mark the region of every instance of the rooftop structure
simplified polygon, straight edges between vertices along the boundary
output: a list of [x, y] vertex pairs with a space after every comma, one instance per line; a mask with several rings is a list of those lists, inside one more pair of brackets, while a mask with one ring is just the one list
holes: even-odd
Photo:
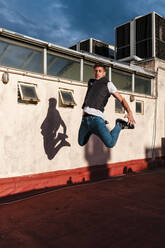
[[93, 39], [95, 38], [89, 38], [91, 39], [83, 40], [82, 40], [69, 48], [74, 50], [88, 53], [93, 54], [104, 57], [111, 59], [114, 59], [115, 55], [115, 50], [114, 46], [111, 45], [103, 42], [99, 40]]
[[165, 18], [154, 12], [148, 14], [143, 16], [139, 16], [128, 22], [117, 27], [116, 28], [116, 59], [121, 61], [142, 60], [150, 58], [157, 58], [165, 60]]

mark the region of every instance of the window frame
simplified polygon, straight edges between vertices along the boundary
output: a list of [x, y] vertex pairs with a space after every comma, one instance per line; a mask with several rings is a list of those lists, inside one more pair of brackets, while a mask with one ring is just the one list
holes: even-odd
[[[18, 82], [18, 87], [20, 99], [17, 99], [21, 101], [20, 102], [32, 103], [36, 103], [40, 102], [40, 100], [37, 94], [37, 89], [36, 91], [37, 86], [36, 84], [30, 83], [19, 81]], [[21, 86], [21, 85], [31, 87], [33, 87], [35, 91], [36, 99], [24, 97], [23, 92]]]
[[[135, 74], [134, 79], [134, 92], [135, 94], [139, 94], [147, 96], [153, 96], [154, 95], [153, 84], [153, 78], [148, 77], [141, 74], [135, 73], [134, 76]], [[150, 80], [150, 94], [147, 94], [139, 92], [136, 91], [136, 76], [138, 79], [138, 77], [142, 79]]]
[[39, 52], [41, 52], [42, 59], [41, 64], [42, 67], [41, 72], [38, 72], [24, 69], [20, 67], [16, 67], [4, 65], [0, 65], [1, 66], [7, 67], [8, 68], [12, 68], [17, 70], [26, 71], [32, 73], [36, 73], [43, 74], [44, 72], [44, 49], [43, 47], [39, 47], [32, 44], [29, 44], [25, 42], [13, 40], [9, 38], [5, 38], [0, 36], [0, 41], [8, 43], [10, 45], [14, 45], [22, 48], [31, 49], [33, 52], [33, 50]]
[[10, 43], [13, 45], [21, 46], [22, 47], [29, 48], [39, 51], [43, 51], [44, 47], [34, 46], [36, 45], [31, 44], [21, 41], [17, 41], [9, 38], [5, 38], [1, 36], [0, 37], [0, 42], [2, 39], [2, 41]]
[[[74, 91], [70, 89], [67, 89], [59, 88], [58, 93], [59, 91], [59, 98], [60, 102], [59, 100], [59, 105], [62, 107], [73, 107], [77, 105], [74, 99], [73, 95]], [[63, 99], [62, 92], [63, 91], [64, 92], [71, 93], [71, 97], [73, 102], [71, 103], [67, 102]]]
[[93, 69], [96, 62], [95, 61], [91, 61], [89, 60], [83, 59], [83, 82], [86, 84], [88, 84], [89, 79], [88, 81], [84, 81], [85, 76], [85, 72], [84, 69], [86, 65], [92, 68], [92, 74], [93, 72], [92, 76], [93, 75], [92, 77], [94, 78], [94, 69]]
[[60, 58], [68, 60], [73, 62], [78, 63], [80, 68], [79, 69], [79, 78], [78, 80], [76, 79], [68, 79], [70, 78], [59, 76], [62, 78], [69, 80], [77, 81], [82, 81], [80, 80], [81, 78], [81, 58], [79, 57], [74, 56], [70, 56], [66, 54], [65, 56], [65, 54], [54, 51], [48, 49], [47, 52], [47, 74], [48, 76], [52, 76], [59, 77], [58, 75], [53, 75], [48, 72], [49, 68], [48, 61], [48, 57], [49, 55], [56, 56], [58, 58]]
[[124, 68], [120, 69], [118, 67], [112, 66], [111, 69], [111, 79], [115, 86], [115, 81], [114, 83], [112, 77], [113, 71], [114, 69], [114, 74], [116, 70], [117, 71], [122, 74], [125, 75], [130, 75], [131, 81], [131, 86], [130, 90], [120, 89], [116, 86], [119, 92], [120, 91], [126, 92], [130, 94], [131, 93], [135, 93], [133, 90], [133, 72], [126, 70], [122, 69]]
[[[140, 100], [136, 100], [135, 103], [135, 113], [138, 115], [144, 115], [144, 101]], [[141, 103], [141, 112], [137, 112], [136, 105], [136, 103]]]

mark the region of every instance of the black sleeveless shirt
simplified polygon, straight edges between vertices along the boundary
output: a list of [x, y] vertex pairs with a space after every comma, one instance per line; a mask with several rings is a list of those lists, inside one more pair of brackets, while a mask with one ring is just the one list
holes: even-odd
[[107, 85], [109, 81], [110, 80], [106, 80], [108, 79], [104, 77], [98, 80], [92, 79], [89, 80], [88, 84], [88, 88], [82, 108], [87, 107], [88, 107], [100, 110], [102, 112], [104, 112], [104, 107], [106, 106], [108, 99], [110, 96], [110, 94]]

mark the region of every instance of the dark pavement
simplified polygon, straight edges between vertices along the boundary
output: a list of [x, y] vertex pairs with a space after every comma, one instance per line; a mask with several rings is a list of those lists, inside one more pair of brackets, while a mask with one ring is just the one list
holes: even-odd
[[165, 247], [165, 169], [164, 168], [138, 173], [97, 182], [70, 186], [43, 193], [39, 195], [30, 195], [26, 198], [20, 197], [18, 201], [5, 203], [8, 198], [0, 199], [0, 216], [0, 248], [47, 248], [51, 247], [56, 248], [85, 248], [121, 248], [125, 247], [130, 248], [153, 248]]

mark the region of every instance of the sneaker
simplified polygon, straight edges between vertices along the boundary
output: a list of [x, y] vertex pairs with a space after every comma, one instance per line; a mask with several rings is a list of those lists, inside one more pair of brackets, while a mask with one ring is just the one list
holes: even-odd
[[122, 129], [133, 129], [136, 127], [132, 124], [129, 124], [129, 123], [121, 119], [117, 119], [116, 122], [116, 124], [120, 125]]

